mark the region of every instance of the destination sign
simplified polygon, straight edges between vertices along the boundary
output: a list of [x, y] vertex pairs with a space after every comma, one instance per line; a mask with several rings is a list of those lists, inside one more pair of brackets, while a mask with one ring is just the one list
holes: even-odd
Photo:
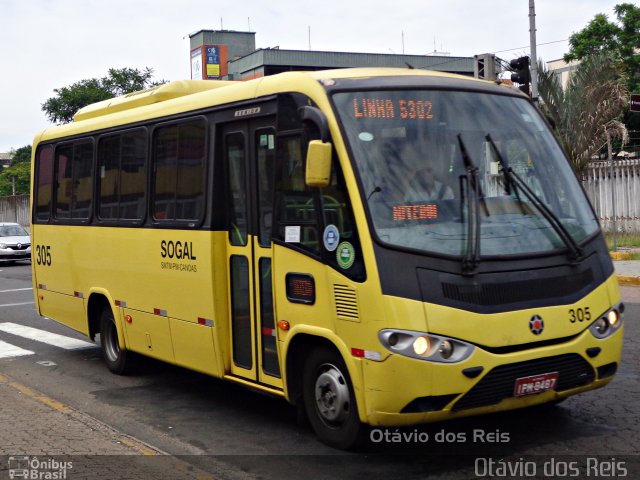
[[393, 206], [393, 220], [396, 221], [419, 220], [432, 220], [438, 218], [438, 208], [436, 204], [427, 204], [423, 205], [399, 205]]
[[433, 118], [433, 106], [432, 102], [424, 99], [408, 98], [401, 99], [395, 98], [372, 98], [356, 97], [353, 101], [353, 114], [356, 119], [393, 119], [398, 118], [410, 120], [429, 120]]

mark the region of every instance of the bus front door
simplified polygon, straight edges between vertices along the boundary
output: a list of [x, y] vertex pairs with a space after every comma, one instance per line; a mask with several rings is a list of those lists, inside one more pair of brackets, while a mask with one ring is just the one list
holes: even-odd
[[229, 286], [230, 338], [230, 375], [277, 388], [283, 387], [278, 360], [272, 286], [272, 258], [271, 237], [275, 163], [275, 116], [248, 121], [229, 123], [222, 128], [227, 198], [226, 200], [228, 225], [227, 248], [227, 259]]

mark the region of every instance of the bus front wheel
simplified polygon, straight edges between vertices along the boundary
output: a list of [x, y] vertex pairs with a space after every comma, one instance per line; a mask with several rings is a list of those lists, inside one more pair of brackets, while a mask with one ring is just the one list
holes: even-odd
[[117, 328], [113, 314], [110, 308], [104, 308], [101, 313], [100, 320], [100, 342], [103, 356], [109, 370], [113, 373], [120, 375], [125, 374], [129, 369], [130, 363], [127, 359], [127, 351], [121, 348], [119, 344]]
[[318, 438], [329, 446], [342, 449], [349, 449], [355, 447], [361, 439], [363, 428], [359, 418], [352, 385], [345, 363], [336, 351], [320, 348], [313, 351], [306, 361], [303, 376], [303, 400], [309, 421]]

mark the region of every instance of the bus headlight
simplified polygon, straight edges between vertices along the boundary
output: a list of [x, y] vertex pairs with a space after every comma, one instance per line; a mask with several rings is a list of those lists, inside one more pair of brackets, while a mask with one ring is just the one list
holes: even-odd
[[623, 312], [624, 310], [624, 305], [620, 303], [599, 317], [589, 328], [590, 332], [598, 339], [603, 339], [609, 337], [619, 329], [622, 323]]
[[474, 346], [463, 341], [426, 333], [406, 330], [384, 329], [379, 332], [379, 340], [386, 349], [394, 353], [422, 360], [443, 363], [456, 363], [464, 360], [470, 356], [475, 348]]
[[420, 356], [424, 356], [428, 353], [429, 347], [429, 342], [428, 338], [423, 336], [419, 336], [414, 340], [413, 345], [413, 349], [416, 354]]
[[447, 359], [448, 359], [452, 356], [454, 352], [454, 348], [455, 348], [453, 344], [450, 340], [443, 340], [440, 345], [439, 352], [442, 358], [446, 360]]

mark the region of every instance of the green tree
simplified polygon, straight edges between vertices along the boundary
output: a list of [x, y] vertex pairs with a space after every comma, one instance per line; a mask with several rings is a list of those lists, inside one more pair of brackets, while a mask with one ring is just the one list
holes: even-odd
[[18, 163], [27, 162], [31, 162], [32, 147], [31, 145], [27, 145], [12, 151], [12, 165]]
[[609, 53], [621, 64], [627, 76], [629, 91], [638, 91], [640, 84], [640, 7], [630, 3], [620, 3], [613, 8], [618, 22], [611, 22], [605, 14], [601, 13], [597, 14], [584, 29], [572, 35], [569, 40], [570, 50], [564, 57], [564, 61], [581, 60], [588, 56], [599, 53]]
[[608, 54], [602, 53], [585, 57], [575, 71], [571, 73], [568, 84], [564, 90], [555, 74], [547, 69], [541, 61], [538, 66], [538, 80], [539, 94], [542, 101], [541, 107], [555, 123], [558, 137], [574, 166], [577, 172], [584, 172], [591, 158], [606, 144], [607, 133], [614, 138], [626, 139], [627, 129], [620, 120], [629, 100], [626, 79], [617, 62]]
[[124, 94], [146, 89], [166, 82], [164, 80], [158, 81], [152, 81], [153, 70], [146, 67], [142, 70], [128, 68], [116, 69], [109, 69], [107, 76], [99, 79], [86, 79], [75, 83], [70, 86], [54, 89], [56, 95], [48, 99], [41, 106], [50, 121], [58, 124], [71, 122], [75, 113], [80, 109], [88, 105]]
[[21, 162], [12, 164], [11, 166], [3, 169], [0, 173], [0, 196], [8, 196], [13, 194], [14, 182], [15, 182], [15, 195], [29, 194], [30, 188], [30, 182], [31, 162]]

